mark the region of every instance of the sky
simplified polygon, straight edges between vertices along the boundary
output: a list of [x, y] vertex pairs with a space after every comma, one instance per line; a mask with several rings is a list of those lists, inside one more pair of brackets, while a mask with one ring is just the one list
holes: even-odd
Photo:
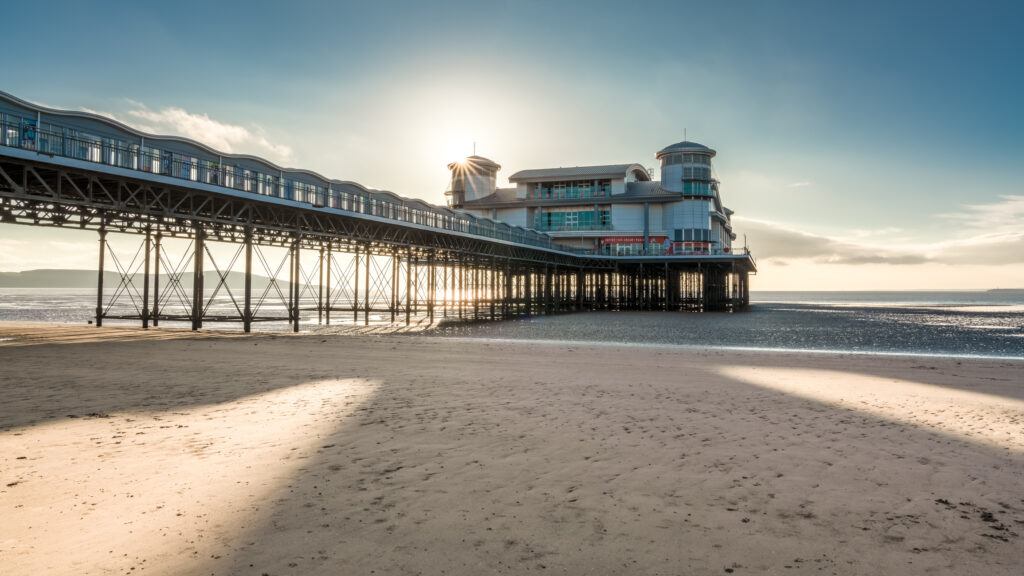
[[[20, 47], [0, 59], [0, 90], [46, 106], [100, 112], [147, 131], [188, 136], [224, 151], [255, 154], [283, 164], [441, 204], [448, 179], [447, 164], [475, 152], [501, 163], [499, 186], [521, 169], [637, 162], [655, 168], [654, 152], [686, 137], [716, 149], [715, 169], [741, 245], [746, 241], [758, 264], [753, 290], [863, 290], [1024, 288], [1024, 42], [1018, 32], [1024, 6], [1022, 2], [597, 2], [246, 2], [36, 2], [5, 6], [6, 29], [4, 45]], [[95, 266], [95, 245], [79, 232], [0, 225], [0, 270]]]

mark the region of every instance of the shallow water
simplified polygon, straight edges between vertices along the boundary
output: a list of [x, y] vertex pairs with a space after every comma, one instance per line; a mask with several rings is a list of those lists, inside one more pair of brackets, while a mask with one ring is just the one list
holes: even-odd
[[[1024, 293], [1010, 292], [754, 292], [750, 309], [742, 313], [600, 312], [529, 318], [504, 322], [445, 325], [422, 332], [427, 335], [543, 341], [601, 342], [640, 345], [649, 344], [695, 347], [775, 349], [873, 353], [928, 354], [1024, 358]], [[0, 288], [0, 321], [88, 323], [95, 315], [95, 291], [91, 289], [50, 289]], [[235, 314], [231, 299], [222, 295], [213, 303], [212, 313]], [[284, 307], [267, 300], [259, 312], [281, 317]], [[256, 330], [288, 330], [285, 321], [255, 324]], [[304, 312], [302, 329], [316, 330], [316, 311]], [[206, 323], [208, 329], [240, 329], [240, 323]], [[138, 312], [124, 299], [121, 305], [111, 312], [129, 314]], [[351, 313], [335, 314], [335, 325], [352, 324]], [[370, 323], [386, 325], [386, 318], [375, 316]], [[181, 314], [185, 311], [183, 303], [171, 300]], [[161, 325], [180, 326], [187, 324], [164, 321]]]
[[936, 308], [779, 303], [756, 303], [746, 312], [734, 314], [720, 313], [605, 312], [533, 318], [500, 323], [442, 327], [435, 332], [446, 336], [480, 338], [672, 345], [699, 347], [802, 350], [864, 353], [926, 354], [1024, 358], [1024, 312], [993, 305], [984, 311], [965, 311], [954, 307]]

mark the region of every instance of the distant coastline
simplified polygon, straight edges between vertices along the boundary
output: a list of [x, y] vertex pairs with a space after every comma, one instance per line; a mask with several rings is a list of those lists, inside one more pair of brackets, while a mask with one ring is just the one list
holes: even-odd
[[[38, 269], [19, 272], [0, 272], [0, 288], [96, 288], [98, 277], [96, 270], [65, 269]], [[232, 289], [242, 289], [244, 285], [244, 273], [232, 271], [228, 274], [227, 285]], [[107, 270], [104, 274], [104, 284], [108, 287], [116, 287], [122, 279], [117, 272]], [[269, 278], [253, 274], [252, 285], [254, 290], [263, 290], [269, 283]], [[207, 269], [204, 273], [206, 285], [212, 287], [210, 282], [219, 283], [217, 272]], [[191, 284], [191, 271], [187, 270], [183, 276]], [[138, 284], [142, 282], [141, 274], [137, 274], [135, 280]], [[161, 274], [161, 282], [166, 282], [167, 275]]]

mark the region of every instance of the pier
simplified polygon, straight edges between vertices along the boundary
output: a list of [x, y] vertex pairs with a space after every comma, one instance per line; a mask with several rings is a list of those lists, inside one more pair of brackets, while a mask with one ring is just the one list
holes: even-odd
[[[168, 321], [188, 322], [195, 331], [212, 322], [237, 322], [248, 332], [254, 322], [285, 321], [298, 332], [301, 318], [315, 316], [322, 325], [343, 319], [366, 324], [373, 318], [409, 324], [413, 318], [487, 320], [591, 310], [738, 311], [749, 306], [749, 275], [757, 271], [751, 254], [611, 256], [563, 246], [547, 234], [322, 176], [309, 171], [282, 168], [260, 158], [220, 152], [188, 139], [148, 135], [98, 115], [44, 108], [0, 92], [0, 224], [74, 228], [98, 239], [96, 325], [107, 319], [138, 320], [144, 328]], [[109, 234], [133, 235], [139, 240], [134, 254], [116, 253], [108, 242]], [[209, 248], [217, 242], [232, 245], [233, 258], [218, 262]], [[245, 288], [232, 290], [227, 280], [230, 272], [244, 273]], [[253, 272], [271, 279], [263, 290], [252, 289]], [[104, 286], [104, 271], [114, 270], [120, 279], [116, 286]], [[230, 312], [211, 306], [217, 296], [230, 300]]]

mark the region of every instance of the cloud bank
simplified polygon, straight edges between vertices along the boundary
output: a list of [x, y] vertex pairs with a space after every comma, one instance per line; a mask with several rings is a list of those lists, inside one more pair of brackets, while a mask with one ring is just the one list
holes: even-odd
[[[920, 243], [899, 239], [886, 243], [863, 241], [857, 238], [872, 236], [861, 231], [856, 232], [853, 239], [810, 233], [775, 222], [739, 217], [735, 218], [738, 229], [747, 236], [752, 251], [759, 260], [785, 265], [795, 260], [807, 260], [817, 263], [858, 265], [866, 264], [916, 265], [929, 263], [952, 264], [1013, 264], [1024, 263], [1024, 196], [1005, 195], [997, 202], [964, 206], [961, 212], [939, 216], [948, 224], [950, 238], [940, 242]], [[891, 235], [899, 231], [884, 230], [881, 235]]]

